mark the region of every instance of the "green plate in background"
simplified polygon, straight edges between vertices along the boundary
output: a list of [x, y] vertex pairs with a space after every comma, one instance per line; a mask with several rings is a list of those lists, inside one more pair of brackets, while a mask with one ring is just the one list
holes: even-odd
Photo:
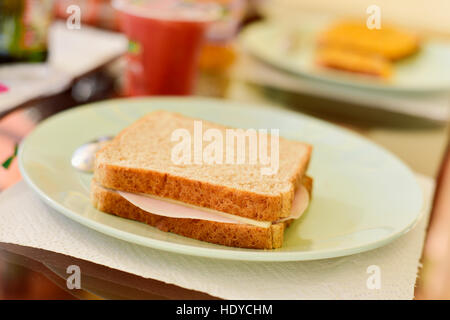
[[[225, 259], [271, 261], [306, 260], [329, 258], [362, 252], [385, 245], [409, 230], [419, 218], [422, 206], [422, 192], [412, 172], [397, 158], [380, 147], [350, 132], [310, 117], [287, 111], [222, 100], [195, 98], [139, 98], [141, 99], [114, 100], [88, 105], [57, 114], [41, 123], [23, 142], [19, 151], [19, 163], [24, 179], [45, 202], [62, 214], [92, 229], [123, 240], [158, 249], [185, 254]], [[80, 173], [71, 167], [70, 160], [72, 152], [80, 145], [102, 135], [114, 135], [143, 115], [156, 109], [164, 109], [236, 127], [251, 128], [279, 128], [282, 136], [291, 139], [305, 141], [315, 146], [308, 173], [314, 180], [313, 200], [306, 214], [287, 229], [283, 248], [269, 251], [233, 248], [211, 244], [160, 231], [145, 224], [113, 216], [94, 209], [89, 202], [89, 186], [92, 175]]]
[[327, 69], [316, 65], [314, 61], [314, 55], [318, 33], [327, 27], [331, 21], [321, 21], [315, 24], [309, 23], [294, 25], [284, 25], [280, 23], [266, 22], [255, 23], [246, 28], [241, 34], [240, 39], [245, 49], [249, 51], [252, 55], [273, 66], [283, 70], [306, 78], [324, 81], [336, 84], [367, 89], [395, 92], [420, 92], [424, 93], [446, 91], [450, 90], [450, 72], [445, 71], [450, 69], [450, 43], [441, 42], [436, 40], [424, 40], [419, 53], [394, 64], [392, 79], [385, 80], [343, 71]]

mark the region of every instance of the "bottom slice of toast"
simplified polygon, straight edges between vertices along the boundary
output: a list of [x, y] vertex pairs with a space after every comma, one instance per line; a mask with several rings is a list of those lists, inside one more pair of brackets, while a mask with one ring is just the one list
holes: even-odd
[[[269, 228], [258, 227], [252, 225], [223, 223], [196, 219], [180, 218], [174, 218], [156, 215], [145, 211], [135, 206], [113, 190], [105, 188], [94, 181], [91, 182], [91, 200], [95, 208], [106, 213], [112, 214], [117, 216], [142, 222], [166, 232], [170, 232], [187, 237], [207, 242], [233, 247], [260, 249], [271, 249], [280, 248], [283, 243], [284, 230], [289, 225], [292, 220], [272, 224]], [[311, 185], [307, 185], [307, 189], [311, 192]]]

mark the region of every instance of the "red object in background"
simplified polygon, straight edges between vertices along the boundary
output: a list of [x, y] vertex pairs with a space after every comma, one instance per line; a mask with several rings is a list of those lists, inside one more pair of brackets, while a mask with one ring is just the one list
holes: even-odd
[[125, 79], [125, 94], [130, 96], [149, 95], [187, 95], [192, 94], [200, 51], [204, 42], [208, 19], [189, 19], [166, 17], [158, 18], [157, 14], [150, 16], [137, 15], [125, 10], [119, 10], [119, 17], [122, 29], [129, 39], [129, 48], [127, 56], [127, 67]]
[[8, 87], [0, 83], [0, 93], [8, 91]]
[[[32, 120], [27, 115], [22, 112], [16, 111], [1, 119], [0, 128], [0, 163], [2, 163], [14, 153], [15, 144], [20, 142], [20, 140], [30, 132], [35, 126]], [[8, 169], [0, 166], [0, 191], [5, 189], [22, 179], [18, 168], [18, 162], [16, 157], [13, 161]]]

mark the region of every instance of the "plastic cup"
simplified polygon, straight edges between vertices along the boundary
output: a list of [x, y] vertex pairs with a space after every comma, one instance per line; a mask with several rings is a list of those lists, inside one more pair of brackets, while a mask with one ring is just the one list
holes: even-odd
[[213, 21], [219, 14], [217, 6], [212, 3], [195, 3], [191, 1], [178, 1], [166, 0], [132, 1], [118, 0], [113, 2], [113, 6], [118, 10], [121, 28], [128, 38], [129, 42], [125, 80], [125, 94], [129, 96], [152, 95], [186, 95], [191, 94], [194, 88], [198, 59], [209, 22]]

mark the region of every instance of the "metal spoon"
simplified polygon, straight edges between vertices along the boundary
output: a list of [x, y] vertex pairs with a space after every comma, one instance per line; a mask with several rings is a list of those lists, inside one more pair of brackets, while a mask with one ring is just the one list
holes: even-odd
[[78, 170], [85, 172], [93, 172], [94, 166], [95, 155], [97, 151], [101, 149], [107, 142], [115, 137], [109, 136], [102, 136], [94, 140], [84, 144], [77, 148], [72, 155], [71, 162], [72, 166]]

